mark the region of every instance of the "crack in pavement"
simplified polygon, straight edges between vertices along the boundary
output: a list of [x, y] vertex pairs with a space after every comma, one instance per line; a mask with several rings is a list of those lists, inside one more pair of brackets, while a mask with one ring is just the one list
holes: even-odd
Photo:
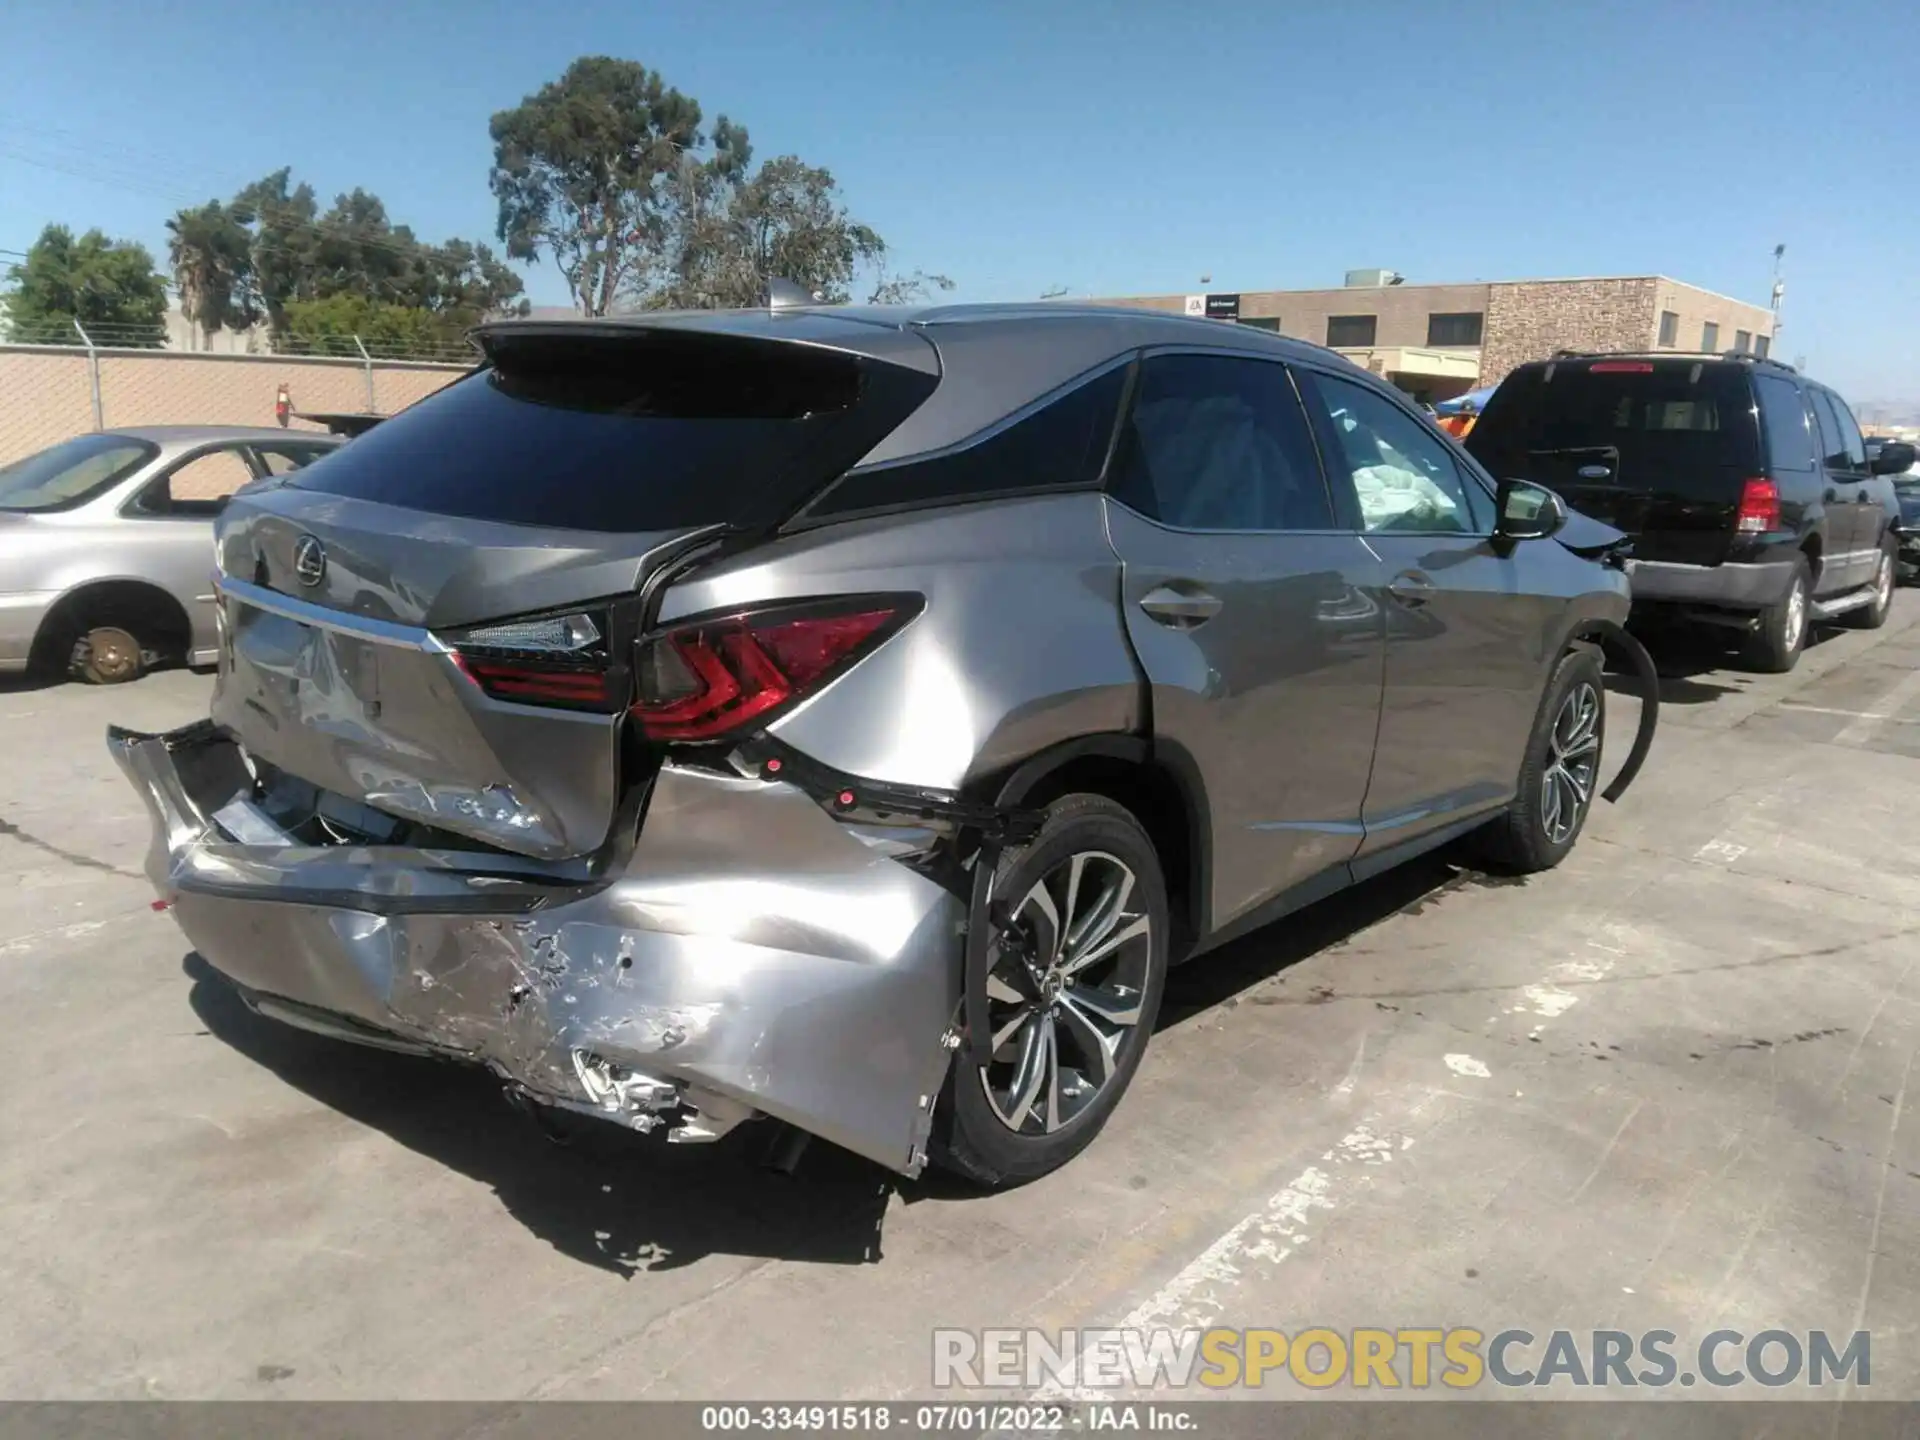
[[137, 880], [147, 878], [142, 874], [78, 852], [72, 851], [25, 831], [0, 815], [0, 837], [13, 839], [73, 866]]

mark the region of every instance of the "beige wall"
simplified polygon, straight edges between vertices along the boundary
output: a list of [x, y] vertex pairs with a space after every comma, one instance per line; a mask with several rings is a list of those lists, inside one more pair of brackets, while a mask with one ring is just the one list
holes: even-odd
[[[1319, 290], [1240, 292], [1241, 319], [1280, 317], [1280, 334], [1325, 345], [1330, 315], [1377, 315], [1375, 348], [1427, 347], [1428, 317], [1434, 313], [1485, 313], [1490, 286], [1483, 283], [1379, 287], [1348, 287]], [[1182, 314], [1184, 295], [1147, 297], [1110, 302]]]
[[1735, 348], [1736, 333], [1744, 329], [1752, 336], [1771, 335], [1773, 317], [1768, 309], [1661, 277], [1656, 280], [1655, 312], [1644, 342], [1649, 347], [1657, 346], [1660, 311], [1671, 311], [1679, 316], [1674, 349], [1687, 351], [1703, 349], [1703, 324], [1716, 321], [1720, 328], [1714, 350], [1726, 352]]
[[[285, 382], [295, 411], [366, 412], [367, 368], [358, 362], [263, 356], [222, 356], [155, 351], [100, 351], [99, 356], [102, 408], [105, 427], [191, 423], [273, 425], [277, 387]], [[0, 347], [0, 465], [77, 434], [95, 429], [87, 353], [64, 347]], [[435, 391], [463, 372], [465, 367], [376, 361], [372, 367], [374, 412], [391, 414]]]

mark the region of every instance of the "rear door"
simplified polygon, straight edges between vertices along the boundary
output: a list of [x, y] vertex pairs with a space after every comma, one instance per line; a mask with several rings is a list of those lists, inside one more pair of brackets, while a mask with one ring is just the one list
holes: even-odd
[[1817, 589], [1821, 594], [1842, 591], [1863, 584], [1872, 578], [1879, 524], [1878, 508], [1871, 495], [1864, 443], [1846, 408], [1824, 387], [1808, 386], [1808, 392], [1819, 431], [1825, 481], [1822, 493], [1828, 515], [1828, 538]]
[[1384, 563], [1385, 581], [1378, 595], [1385, 618], [1385, 685], [1375, 760], [1363, 812], [1366, 835], [1360, 856], [1382, 852], [1502, 803], [1511, 795], [1539, 700], [1543, 675], [1541, 645], [1566, 601], [1535, 583], [1538, 547], [1511, 547], [1502, 555], [1491, 545], [1492, 501], [1446, 443], [1392, 396], [1359, 380], [1303, 369], [1301, 381], [1338, 485], [1351, 485], [1364, 542]]
[[1635, 555], [1645, 559], [1714, 566], [1725, 560], [1745, 480], [1758, 474], [1759, 442], [1743, 367], [1713, 362], [1653, 359], [1571, 360], [1549, 364], [1503, 383], [1465, 447], [1498, 478], [1529, 478], [1557, 490], [1570, 505], [1635, 537]]
[[1214, 928], [1225, 927], [1276, 895], [1349, 860], [1357, 849], [1381, 701], [1383, 617], [1377, 602], [1380, 563], [1336, 516], [1302, 405], [1286, 365], [1243, 355], [1173, 352], [1146, 357], [1110, 475], [1109, 534], [1123, 564], [1123, 604], [1128, 632], [1149, 681], [1155, 740], [1190, 757], [1205, 784], [1210, 832], [1210, 914]]
[[756, 337], [581, 326], [496, 345], [493, 368], [458, 382], [272, 486], [235, 496], [217, 531], [225, 632], [214, 714], [256, 757], [330, 794], [404, 820], [549, 860], [584, 855], [604, 842], [624, 790], [622, 734], [640, 586], [689, 536], [752, 533], [850, 466], [931, 390], [933, 377], [827, 348]]

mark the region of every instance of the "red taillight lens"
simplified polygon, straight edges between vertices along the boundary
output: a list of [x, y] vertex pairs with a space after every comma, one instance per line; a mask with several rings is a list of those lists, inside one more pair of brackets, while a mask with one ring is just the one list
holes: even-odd
[[642, 732], [655, 741], [702, 741], [720, 738], [788, 703], [863, 657], [910, 615], [907, 605], [893, 601], [875, 601], [818, 614], [786, 609], [693, 623], [643, 641], [635, 665], [637, 698], [630, 710]]
[[603, 617], [578, 613], [496, 623], [471, 629], [452, 637], [453, 658], [461, 670], [491, 698], [519, 703], [603, 710], [617, 709], [607, 649], [603, 640]]
[[1748, 534], [1766, 533], [1780, 528], [1780, 504], [1779, 491], [1775, 482], [1767, 478], [1753, 478], [1745, 482], [1737, 513], [1735, 529], [1737, 533]]
[[1625, 361], [1595, 362], [1589, 366], [1589, 373], [1653, 373], [1654, 367], [1650, 362]]

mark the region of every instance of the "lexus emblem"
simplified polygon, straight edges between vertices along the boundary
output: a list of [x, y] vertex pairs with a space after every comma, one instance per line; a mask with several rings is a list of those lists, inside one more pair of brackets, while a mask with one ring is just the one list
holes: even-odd
[[296, 542], [293, 553], [295, 575], [301, 584], [308, 587], [317, 586], [323, 580], [326, 570], [326, 554], [321, 542], [311, 535], [303, 535]]

